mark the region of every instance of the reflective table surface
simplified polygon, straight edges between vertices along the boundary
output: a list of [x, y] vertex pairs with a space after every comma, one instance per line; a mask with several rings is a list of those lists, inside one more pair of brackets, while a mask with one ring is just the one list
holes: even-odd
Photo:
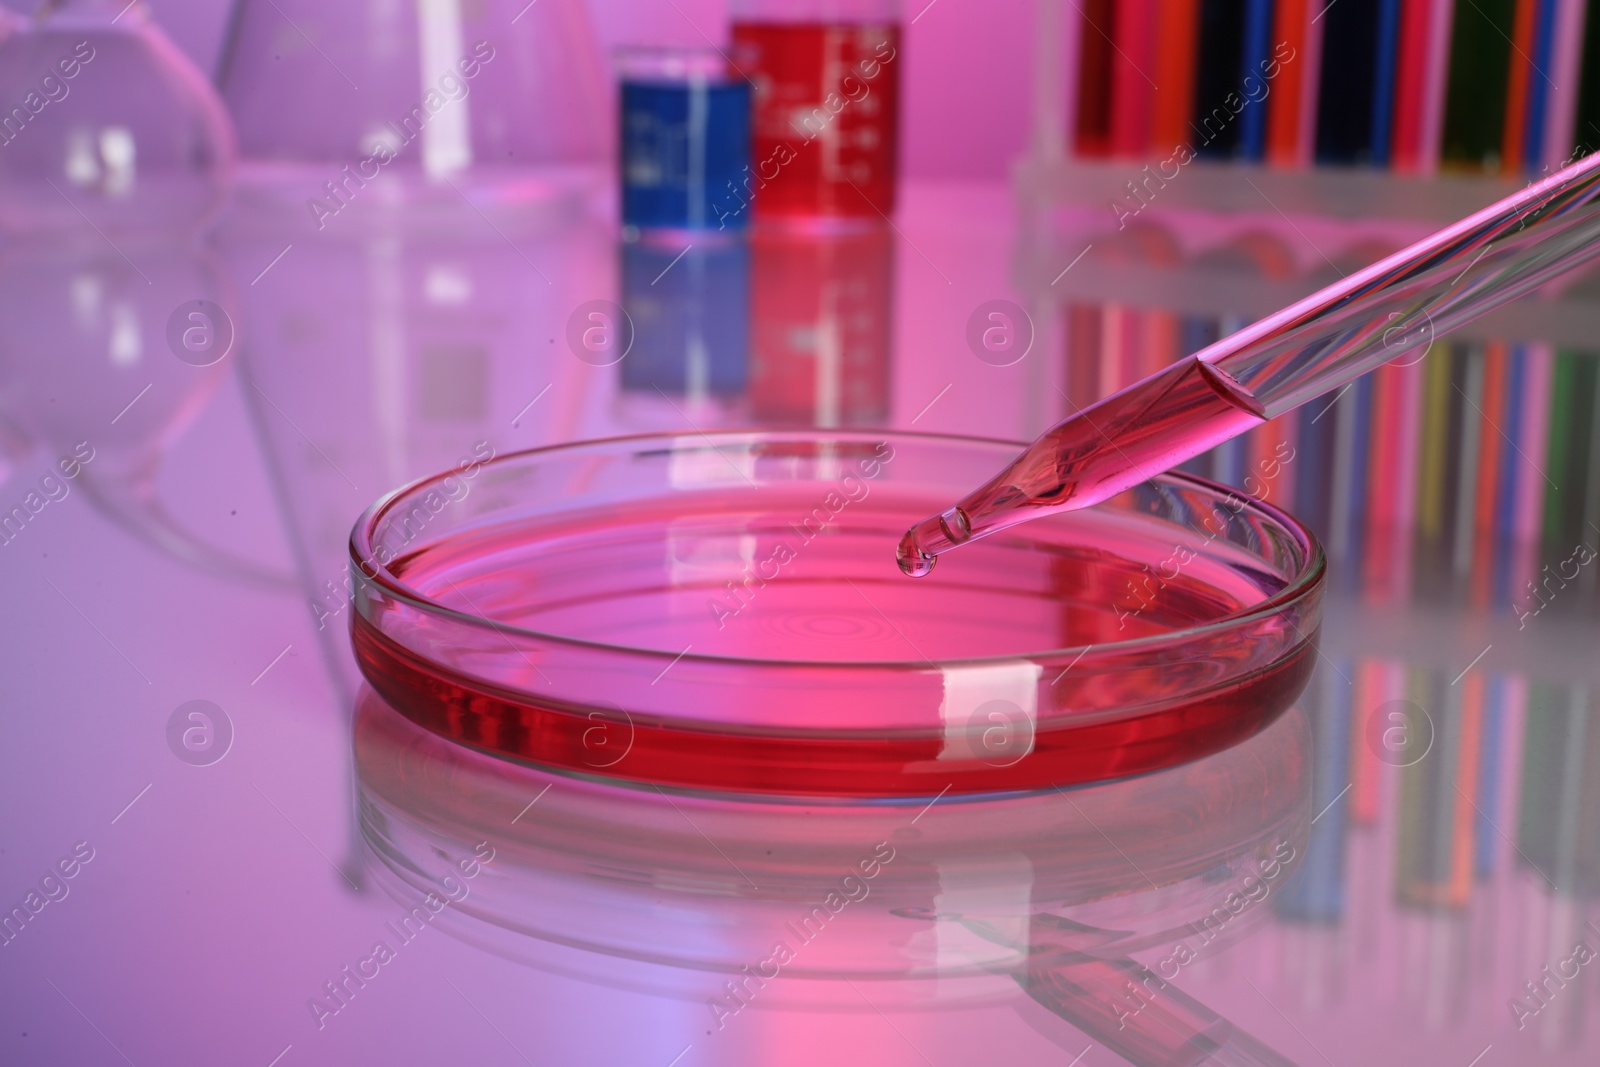
[[[884, 803], [760, 803], [628, 789], [501, 762], [421, 732], [363, 687], [350, 652], [346, 537], [362, 508], [406, 480], [526, 447], [634, 432], [742, 426], [890, 427], [1020, 439], [1262, 312], [1255, 290], [1297, 294], [1385, 250], [1383, 234], [1336, 248], [1338, 231], [1267, 215], [1228, 227], [1151, 214], [1122, 232], [1095, 218], [1021, 214], [1004, 186], [907, 185], [895, 223], [838, 233], [758, 233], [746, 242], [621, 242], [601, 184], [544, 213], [498, 216], [492, 205], [376, 205], [315, 225], [277, 177], [250, 174], [219, 227], [200, 242], [80, 238], [0, 246], [0, 583], [7, 609], [0, 775], [0, 1063], [23, 1064], [787, 1064], [1592, 1064], [1600, 947], [1600, 595], [1600, 360], [1559, 338], [1479, 332], [1422, 343], [1330, 404], [1316, 403], [1192, 465], [1309, 520], [1329, 548], [1330, 573], [1318, 668], [1296, 708], [1237, 748], [1144, 778], [1034, 794]], [[1513, 320], [1537, 327], [1538, 295]]]

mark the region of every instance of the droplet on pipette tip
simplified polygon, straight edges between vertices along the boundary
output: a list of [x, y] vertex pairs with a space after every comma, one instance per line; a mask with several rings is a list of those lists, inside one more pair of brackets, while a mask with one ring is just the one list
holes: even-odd
[[957, 505], [934, 517], [923, 521], [910, 528], [902, 538], [897, 549], [897, 561], [902, 572], [911, 577], [925, 577], [934, 568], [937, 554], [945, 549], [962, 543], [971, 537], [971, 522], [963, 509]]
[[932, 572], [937, 558], [923, 551], [915, 527], [906, 532], [899, 544], [896, 555], [899, 567], [905, 575], [913, 577], [923, 577]]

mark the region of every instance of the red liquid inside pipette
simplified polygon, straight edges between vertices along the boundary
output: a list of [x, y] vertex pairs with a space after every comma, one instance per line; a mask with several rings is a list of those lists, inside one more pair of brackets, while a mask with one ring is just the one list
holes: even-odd
[[898, 546], [897, 559], [904, 574], [920, 577], [930, 573], [938, 555], [966, 542], [1047, 514], [1076, 510], [1094, 505], [1266, 420], [1247, 392], [1220, 371], [1191, 357], [1083, 410], [1043, 435], [999, 475], [946, 511], [910, 527]]

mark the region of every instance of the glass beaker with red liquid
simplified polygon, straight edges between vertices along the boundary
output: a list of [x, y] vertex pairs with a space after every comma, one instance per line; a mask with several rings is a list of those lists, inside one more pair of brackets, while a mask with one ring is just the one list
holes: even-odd
[[727, 190], [730, 200], [750, 204], [757, 220], [849, 219], [893, 214], [898, 150], [898, 87], [901, 63], [898, 0], [736, 0], [732, 14], [732, 65], [754, 85], [751, 164], [741, 188]]

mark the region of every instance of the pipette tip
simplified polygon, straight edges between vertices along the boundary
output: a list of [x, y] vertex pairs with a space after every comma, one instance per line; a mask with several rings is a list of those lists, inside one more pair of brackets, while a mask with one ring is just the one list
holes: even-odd
[[971, 538], [972, 530], [969, 518], [961, 506], [956, 506], [939, 515], [925, 520], [911, 527], [902, 538], [897, 549], [897, 561], [903, 573], [913, 577], [923, 577], [932, 571], [938, 554]]
[[[932, 572], [936, 561], [936, 557], [923, 551], [920, 545], [918, 530], [929, 523], [925, 522], [909, 529], [899, 543], [896, 556], [899, 567], [905, 575], [913, 577], [922, 577]], [[932, 523], [937, 520], [927, 520]]]

